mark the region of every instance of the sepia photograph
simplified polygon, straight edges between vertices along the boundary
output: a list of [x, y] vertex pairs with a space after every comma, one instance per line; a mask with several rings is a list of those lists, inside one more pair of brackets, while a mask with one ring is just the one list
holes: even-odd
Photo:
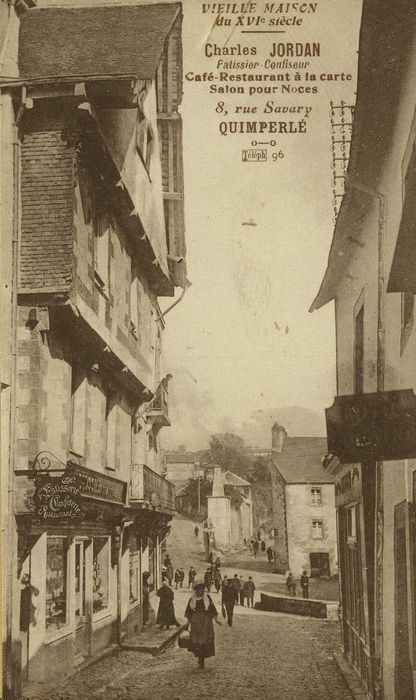
[[313, 2], [218, 2], [191, 0], [0, 0], [1, 544], [2, 699], [11, 700], [416, 700], [416, 0], [317, 0]]

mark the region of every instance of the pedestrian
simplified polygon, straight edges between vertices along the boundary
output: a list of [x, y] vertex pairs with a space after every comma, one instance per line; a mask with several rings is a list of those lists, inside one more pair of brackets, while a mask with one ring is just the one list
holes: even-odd
[[214, 573], [213, 581], [214, 581], [215, 588], [217, 593], [219, 592], [221, 588], [222, 580], [220, 569], [216, 566]]
[[218, 555], [215, 561], [215, 567], [220, 568], [221, 566], [221, 560], [219, 556]]
[[[254, 599], [255, 585], [253, 580], [251, 576], [249, 576], [248, 580], [245, 582], [244, 587], [244, 593], [247, 600], [247, 607], [249, 607], [253, 608], [254, 606]], [[251, 607], [250, 605], [251, 602]]]
[[166, 628], [168, 630], [170, 629], [170, 625], [180, 626], [179, 622], [177, 622], [175, 615], [173, 602], [174, 594], [166, 579], [164, 579], [161, 586], [157, 592], [157, 595], [160, 599], [156, 621], [160, 629]]
[[253, 542], [253, 552], [255, 559], [257, 556], [257, 555], [259, 548], [259, 544], [257, 540]]
[[245, 592], [244, 591], [245, 582], [242, 575], [240, 577], [240, 586], [239, 595], [240, 605], [244, 607]]
[[188, 573], [188, 588], [192, 588], [193, 587], [197, 572], [196, 571], [192, 565]]
[[209, 561], [211, 565], [214, 563], [214, 556], [212, 550], [211, 550], [209, 554]]
[[169, 555], [166, 555], [165, 559], [164, 560], [164, 564], [166, 568], [166, 576], [168, 580], [170, 587], [172, 584], [174, 573], [173, 564], [171, 560]]
[[266, 550], [266, 544], [264, 540], [262, 540], [261, 543], [260, 548], [262, 553], [264, 553]]
[[194, 529], [194, 534], [197, 539], [199, 533], [199, 529], [197, 525], [196, 525]]
[[182, 566], [179, 569], [179, 582], [180, 588], [183, 588], [183, 584], [185, 579], [185, 572]]
[[271, 547], [269, 545], [266, 552], [269, 564], [272, 564], [273, 560], [273, 551]]
[[212, 576], [211, 569], [212, 568], [208, 567], [204, 575], [204, 581], [206, 588], [209, 594], [211, 588], [212, 582]]
[[205, 659], [215, 655], [215, 640], [214, 636], [213, 619], [217, 624], [221, 624], [216, 608], [209, 594], [205, 592], [205, 581], [199, 581], [194, 583], [194, 593], [189, 600], [185, 613], [185, 615], [190, 624], [190, 641], [188, 649], [191, 652], [198, 658], [198, 668], [204, 668]]
[[240, 583], [240, 579], [238, 578], [238, 574], [235, 574], [233, 580], [232, 578], [233, 587], [234, 585], [235, 597], [235, 604], [239, 604], [239, 594], [241, 585]]
[[222, 582], [221, 590], [223, 591], [224, 589], [228, 584], [228, 580], [229, 580], [227, 575], [224, 575]]
[[174, 579], [176, 591], [178, 588], [178, 587], [180, 580], [180, 573], [179, 569], [177, 569], [175, 570]]
[[309, 597], [309, 578], [305, 569], [300, 579], [300, 583], [302, 590], [302, 594], [304, 599], [308, 599]]
[[296, 597], [296, 583], [294, 578], [291, 572], [289, 571], [287, 576], [286, 585], [288, 592], [291, 597]]
[[233, 620], [233, 614], [235, 602], [235, 590], [233, 580], [226, 577], [224, 577], [222, 593], [222, 605], [227, 617], [227, 622], [229, 626], [232, 626]]
[[150, 572], [146, 571], [142, 573], [142, 603], [143, 609], [142, 618], [142, 622], [145, 627], [148, 624], [149, 620], [150, 605], [149, 601], [150, 585], [150, 580], [151, 576]]

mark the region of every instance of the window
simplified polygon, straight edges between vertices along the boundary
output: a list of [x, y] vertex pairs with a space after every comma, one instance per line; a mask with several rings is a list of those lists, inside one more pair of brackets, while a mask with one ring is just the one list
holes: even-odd
[[86, 401], [87, 381], [84, 369], [74, 365], [72, 369], [71, 402], [71, 451], [78, 456], [84, 456], [85, 452], [86, 424]]
[[154, 138], [153, 129], [142, 111], [139, 109], [136, 138], [136, 150], [145, 167], [149, 176], [151, 162], [154, 146]]
[[355, 317], [354, 330], [354, 393], [362, 393], [364, 384], [364, 305], [362, 304]]
[[322, 519], [313, 519], [312, 522], [312, 537], [315, 539], [323, 539], [324, 535], [324, 524]]
[[137, 272], [132, 262], [131, 269], [131, 276], [130, 299], [130, 307], [129, 311], [130, 327], [129, 329], [131, 333], [136, 339], [138, 338], [139, 318], [139, 302], [138, 287]]
[[401, 294], [401, 352], [403, 352], [406, 345], [414, 323], [414, 295], [406, 292]]
[[93, 539], [93, 613], [99, 612], [109, 607], [109, 537], [98, 537]]
[[116, 444], [117, 422], [117, 393], [109, 389], [106, 394], [106, 468], [108, 469], [115, 470], [116, 466]]
[[131, 606], [139, 600], [140, 592], [140, 550], [137, 536], [131, 535], [129, 539], [129, 598]]
[[60, 537], [47, 537], [47, 543], [46, 566], [46, 630], [53, 631], [60, 629], [68, 623], [68, 555], [69, 545], [68, 538]]
[[322, 505], [322, 489], [319, 487], [314, 487], [312, 488], [311, 489], [311, 503], [314, 505]]
[[109, 289], [109, 283], [110, 251], [111, 229], [108, 213], [98, 215], [94, 235], [94, 281], [101, 291], [108, 295]]

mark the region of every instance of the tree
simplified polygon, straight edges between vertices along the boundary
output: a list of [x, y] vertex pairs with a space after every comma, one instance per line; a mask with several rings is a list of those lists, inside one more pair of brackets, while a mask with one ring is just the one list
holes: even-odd
[[244, 440], [238, 435], [232, 433], [212, 434], [209, 445], [209, 450], [205, 453], [203, 461], [213, 466], [220, 466], [233, 472], [247, 479], [249, 478], [251, 465], [251, 461], [246, 452]]
[[207, 497], [212, 494], [212, 482], [205, 479], [201, 479], [198, 485], [198, 478], [193, 478], [189, 479], [182, 492], [181, 495], [189, 499], [193, 511], [197, 511], [198, 507], [198, 489], [200, 489], [200, 502], [201, 508], [207, 508]]

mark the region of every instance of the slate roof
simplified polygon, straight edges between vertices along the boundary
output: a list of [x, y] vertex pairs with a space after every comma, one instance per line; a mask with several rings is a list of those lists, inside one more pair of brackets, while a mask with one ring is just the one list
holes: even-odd
[[283, 450], [281, 454], [274, 452], [271, 453], [271, 458], [282, 476], [286, 483], [290, 484], [301, 483], [333, 483], [334, 479], [322, 466], [322, 459], [328, 451], [326, 438], [306, 437], [287, 437], [285, 440]]
[[19, 68], [21, 77], [28, 79], [119, 76], [134, 77], [138, 79], [152, 79], [156, 72], [166, 38], [181, 7], [180, 3], [129, 6], [112, 6], [57, 8], [52, 7], [28, 10], [21, 18], [19, 38]]
[[252, 486], [252, 484], [248, 481], [232, 472], [228, 470], [224, 472], [224, 484], [226, 484], [238, 486]]

